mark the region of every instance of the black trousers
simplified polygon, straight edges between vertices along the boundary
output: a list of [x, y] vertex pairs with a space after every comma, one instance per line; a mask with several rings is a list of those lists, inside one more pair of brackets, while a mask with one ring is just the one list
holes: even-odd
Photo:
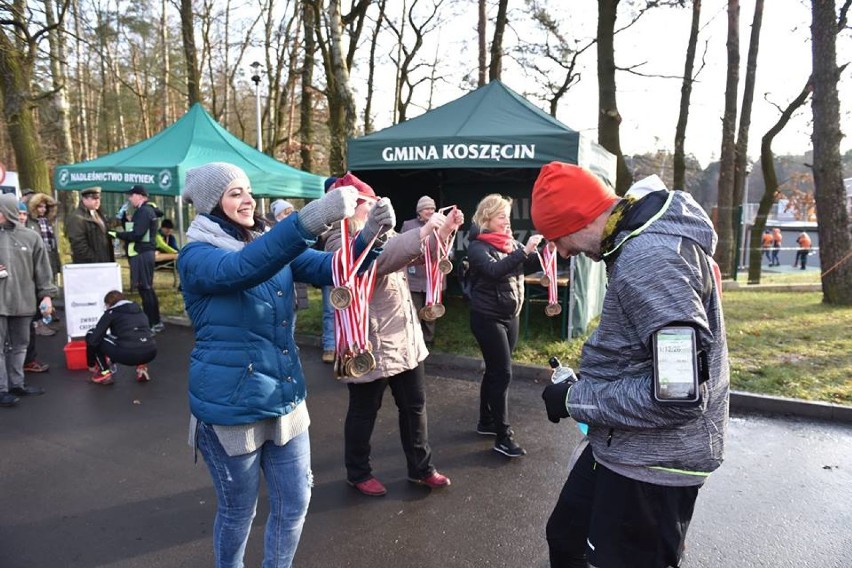
[[87, 342], [86, 348], [87, 360], [87, 366], [92, 367], [97, 363], [101, 369], [105, 369], [109, 366], [105, 360], [108, 356], [111, 362], [130, 366], [134, 366], [148, 363], [156, 357], [157, 351], [156, 345], [152, 344], [143, 348], [136, 348], [130, 349], [117, 345], [113, 337], [108, 336], [96, 346], [92, 346]]
[[386, 387], [390, 386], [398, 411], [400, 437], [407, 463], [408, 477], [420, 480], [432, 474], [435, 469], [431, 461], [431, 449], [428, 442], [427, 413], [425, 406], [425, 373], [422, 363], [415, 368], [387, 378], [383, 378], [367, 383], [349, 384], [349, 406], [345, 422], [344, 453], [348, 481], [356, 483], [366, 480], [373, 474], [370, 461], [371, 447], [370, 441]]
[[36, 360], [36, 349], [35, 342], [36, 334], [34, 328], [35, 323], [41, 319], [41, 315], [37, 314], [33, 319], [33, 329], [30, 330], [30, 336], [25, 357], [24, 364], [25, 365], [29, 364]]
[[161, 323], [161, 319], [159, 307], [159, 301], [153, 286], [155, 266], [155, 251], [145, 251], [137, 254], [129, 259], [131, 281], [133, 286], [138, 290], [142, 301], [142, 307], [144, 312], [148, 318], [150, 327]]
[[485, 425], [492, 424], [496, 427], [498, 435], [505, 433], [510, 427], [508, 413], [508, 390], [512, 377], [512, 354], [518, 338], [519, 318], [494, 318], [475, 311], [470, 311], [470, 328], [482, 352], [485, 366], [480, 392], [480, 411], [479, 422]]
[[665, 568], [678, 566], [683, 552], [686, 533], [691, 519], [699, 486], [681, 487], [661, 486], [629, 479], [614, 472], [595, 461], [591, 446], [587, 446], [572, 469], [547, 524], [546, 532], [549, 549], [551, 568], [587, 568], [587, 564], [596, 568]]

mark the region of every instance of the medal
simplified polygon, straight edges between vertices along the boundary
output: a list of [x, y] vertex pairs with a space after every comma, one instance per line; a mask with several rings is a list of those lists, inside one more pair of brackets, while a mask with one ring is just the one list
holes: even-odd
[[346, 286], [336, 286], [330, 291], [329, 300], [335, 308], [339, 310], [346, 309], [352, 303], [352, 293]]
[[549, 275], [545, 274], [541, 276], [540, 281], [540, 285], [544, 287], [549, 287], [550, 285], [550, 280]]
[[556, 303], [548, 303], [545, 308], [545, 314], [549, 317], [553, 317], [560, 314], [562, 312], [562, 308], [560, 304]]
[[421, 320], [430, 322], [434, 321], [438, 318], [435, 314], [433, 305], [424, 306], [424, 307], [420, 309], [418, 313]]
[[438, 269], [442, 274], [447, 275], [451, 273], [453, 269], [453, 265], [451, 261], [447, 258], [441, 258], [438, 263]]
[[360, 377], [368, 373], [375, 368], [376, 363], [375, 358], [372, 353], [368, 351], [359, 353], [349, 360], [349, 364], [347, 367], [348, 375], [355, 378]]

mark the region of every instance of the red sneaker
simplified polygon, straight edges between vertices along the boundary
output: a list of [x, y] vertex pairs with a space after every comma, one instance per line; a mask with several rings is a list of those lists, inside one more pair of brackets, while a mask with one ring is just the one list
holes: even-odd
[[108, 370], [103, 371], [96, 371], [89, 380], [97, 384], [106, 385], [113, 384], [114, 380], [112, 377], [113, 373]]
[[387, 493], [386, 487], [374, 477], [371, 477], [366, 480], [357, 483], [349, 481], [347, 483], [365, 495], [370, 496], [381, 496]]
[[34, 360], [22, 366], [25, 372], [40, 373], [45, 372], [49, 370], [49, 365], [38, 361]]
[[148, 368], [146, 364], [136, 366], [136, 380], [139, 382], [146, 382], [150, 381], [150, 377], [148, 372]]
[[436, 469], [431, 475], [421, 479], [409, 478], [409, 481], [417, 484], [426, 486], [432, 489], [442, 488], [451, 485], [451, 480], [446, 476], [440, 473]]

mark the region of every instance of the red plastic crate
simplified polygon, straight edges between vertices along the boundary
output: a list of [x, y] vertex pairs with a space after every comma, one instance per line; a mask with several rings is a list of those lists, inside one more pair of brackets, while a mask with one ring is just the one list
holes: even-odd
[[83, 370], [87, 369], [86, 344], [84, 340], [74, 340], [67, 343], [64, 349], [66, 360], [66, 365], [69, 370]]

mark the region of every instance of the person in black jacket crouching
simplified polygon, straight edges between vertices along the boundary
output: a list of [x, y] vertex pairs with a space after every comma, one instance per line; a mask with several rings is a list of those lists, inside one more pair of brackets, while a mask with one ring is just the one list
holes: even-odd
[[122, 292], [114, 290], [107, 293], [104, 299], [106, 310], [94, 328], [90, 329], [86, 335], [87, 353], [87, 363], [92, 374], [91, 382], [107, 385], [113, 383], [114, 364], [135, 365], [137, 382], [146, 382], [150, 380], [147, 364], [156, 357], [157, 347], [147, 317], [137, 303], [127, 300]]

